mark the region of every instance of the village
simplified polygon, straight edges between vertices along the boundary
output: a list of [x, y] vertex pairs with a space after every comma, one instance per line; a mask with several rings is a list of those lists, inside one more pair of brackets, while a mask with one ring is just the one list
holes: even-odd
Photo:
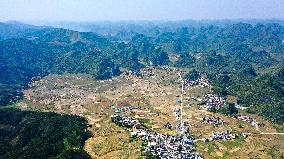
[[[70, 74], [58, 75], [50, 75], [42, 79], [36, 80], [30, 83], [29, 89], [23, 90], [25, 99], [17, 105], [22, 109], [26, 109], [46, 111], [51, 111], [62, 114], [72, 114], [88, 118], [90, 129], [94, 136], [86, 141], [85, 150], [94, 158], [145, 158], [145, 154], [157, 156], [160, 158], [178, 158], [182, 159], [191, 158], [201, 159], [206, 158], [225, 157], [221, 154], [226, 154], [230, 157], [251, 158], [262, 155], [265, 159], [268, 155], [262, 151], [267, 151], [274, 145], [280, 145], [280, 154], [284, 149], [281, 141], [284, 141], [284, 136], [275, 135], [269, 136], [261, 134], [262, 132], [277, 133], [277, 130], [267, 121], [255, 115], [249, 115], [243, 110], [239, 108], [239, 113], [233, 116], [226, 116], [218, 113], [214, 113], [209, 110], [214, 109], [219, 109], [227, 104], [226, 97], [221, 97], [214, 94], [209, 80], [204, 77], [191, 81], [181, 78], [188, 70], [166, 66], [148, 67], [141, 70], [139, 75], [132, 72], [126, 71], [121, 75], [108, 80], [94, 80], [90, 77], [86, 75], [74, 75]], [[273, 140], [273, 144], [269, 145], [266, 141]]]

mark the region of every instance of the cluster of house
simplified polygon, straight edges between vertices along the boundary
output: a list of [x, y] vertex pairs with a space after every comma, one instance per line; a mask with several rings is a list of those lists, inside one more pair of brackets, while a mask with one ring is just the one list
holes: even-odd
[[185, 84], [184, 82], [186, 88], [191, 87], [189, 86], [194, 86], [199, 85], [203, 87], [210, 87], [211, 85], [210, 86], [210, 81], [204, 77], [201, 77], [196, 80], [185, 80]]
[[154, 71], [154, 69], [149, 67], [144, 68], [141, 72], [142, 77], [143, 76], [152, 77], [156, 77], [157, 75]]
[[174, 111], [173, 111], [176, 118], [176, 121], [179, 121], [181, 118], [181, 109], [179, 108], [174, 108]]
[[144, 110], [145, 108], [138, 106], [124, 106], [120, 108], [116, 107], [114, 105], [110, 107], [116, 112], [114, 113], [119, 113], [135, 110]]
[[251, 124], [252, 126], [257, 128], [258, 130], [258, 122], [254, 119], [253, 118], [246, 115], [237, 114], [237, 115], [232, 116], [232, 118], [247, 122]]
[[169, 130], [173, 129], [173, 125], [171, 123], [167, 122], [163, 127], [167, 129], [171, 129]]
[[203, 157], [199, 154], [194, 151], [193, 143], [194, 139], [190, 136], [186, 135], [180, 136], [176, 136], [160, 134], [161, 133], [149, 132], [151, 133], [147, 133], [140, 139], [145, 142], [147, 143], [145, 150], [147, 152], [162, 159], [203, 159]]
[[245, 107], [240, 105], [236, 103], [235, 102], [235, 107], [238, 109], [244, 110], [248, 108], [249, 107]]
[[226, 122], [219, 117], [210, 116], [206, 116], [204, 117], [203, 118], [203, 122], [209, 124], [216, 126], [216, 127], [220, 125], [224, 125], [225, 123]]
[[225, 102], [225, 99], [222, 97], [220, 97], [216, 95], [211, 94], [207, 94], [203, 97], [204, 103], [205, 101], [205, 106], [208, 110], [217, 109], [218, 109], [224, 106]]
[[218, 140], [230, 140], [234, 139], [238, 137], [238, 135], [234, 134], [230, 131], [226, 130], [227, 131], [216, 132], [212, 132], [210, 139], [213, 141]]
[[133, 138], [137, 138], [141, 140], [146, 143], [145, 144], [144, 151], [159, 158], [164, 159], [170, 159], [174, 158], [179, 159], [203, 159], [202, 155], [199, 154], [194, 151], [194, 139], [193, 137], [188, 135], [189, 125], [185, 123], [184, 123], [182, 127], [183, 127], [181, 134], [176, 136], [171, 135], [167, 135], [155, 132], [148, 130], [136, 119], [129, 117], [117, 115], [112, 115], [111, 118], [112, 122], [120, 126], [128, 128], [135, 128], [135, 131], [131, 131], [131, 135]]
[[174, 73], [180, 73], [181, 71], [180, 69], [168, 66], [157, 66], [156, 68], [158, 68], [167, 72], [165, 73], [168, 75], [163, 75], [159, 76], [155, 71], [155, 68], [152, 67], [147, 67], [141, 70], [140, 72], [140, 76], [148, 77], [161, 80], [170, 80], [169, 76], [166, 76]]
[[181, 134], [185, 134], [189, 133], [189, 123], [181, 120], [181, 114], [182, 116], [181, 111], [181, 109], [179, 108], [174, 108], [174, 114], [176, 118], [176, 127], [177, 133]]
[[180, 69], [177, 68], [164, 65], [165, 66], [158, 66], [160, 69], [169, 71], [180, 72]]
[[138, 120], [130, 117], [117, 115], [112, 115], [111, 117], [111, 121], [117, 125], [122, 127], [131, 128], [143, 129], [144, 127], [144, 125]]

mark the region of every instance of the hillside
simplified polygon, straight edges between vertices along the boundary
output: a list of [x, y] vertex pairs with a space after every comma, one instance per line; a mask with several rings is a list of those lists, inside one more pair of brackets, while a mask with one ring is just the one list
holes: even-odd
[[[134, 158], [138, 156], [145, 158], [156, 154], [145, 150], [147, 146], [147, 141], [131, 138], [129, 134], [134, 130], [131, 126], [125, 127], [112, 121], [112, 115], [126, 115], [143, 126], [139, 133], [160, 134], [175, 138], [177, 135], [174, 129], [168, 129], [164, 127], [168, 121], [174, 128], [179, 127], [173, 114], [173, 108], [181, 105], [185, 106], [184, 117], [189, 124], [188, 138], [190, 147], [185, 151], [192, 155], [201, 155], [207, 158], [221, 157], [230, 158], [237, 156], [241, 158], [278, 158], [283, 157], [282, 137], [271, 133], [283, 133], [284, 111], [284, 28], [282, 24], [268, 22], [258, 23], [215, 23], [190, 25], [185, 22], [158, 24], [129, 25], [117, 27], [109, 27], [96, 31], [92, 31], [98, 27], [89, 26], [88, 32], [80, 32], [62, 28], [40, 27], [18, 23], [0, 23], [0, 107], [1, 132], [5, 135], [0, 136], [2, 147], [0, 157], [15, 158], [25, 158], [25, 152], [33, 158], [40, 158], [47, 154], [42, 152], [51, 151], [48, 146], [40, 149], [41, 145], [33, 144], [37, 141], [45, 145], [55, 145], [54, 152], [45, 158], [65, 158], [64, 155], [77, 157], [81, 155], [87, 157], [83, 149], [88, 152], [94, 158]], [[212, 132], [219, 132], [236, 134], [237, 138], [220, 141], [209, 140]], [[218, 126], [207, 126], [202, 119], [207, 116], [217, 116], [225, 121], [226, 125]], [[88, 126], [86, 122], [92, 126], [88, 128], [92, 133], [92, 137], [87, 140], [86, 131]], [[80, 136], [72, 144], [65, 138], [74, 138], [74, 134]], [[49, 129], [58, 132], [58, 136], [51, 136]], [[237, 114], [249, 121], [250, 122], [239, 121]], [[22, 110], [4, 108], [12, 105]], [[115, 35], [104, 35], [105, 30]], [[184, 103], [179, 99], [184, 95]], [[186, 82], [182, 87], [180, 81]], [[203, 142], [204, 137], [210, 141]], [[5, 118], [10, 119], [5, 123]]]
[[91, 157], [83, 151], [84, 142], [90, 135], [86, 132], [87, 126], [86, 120], [82, 118], [73, 116], [54, 114], [56, 113], [45, 113], [26, 111], [21, 111], [17, 109], [2, 109], [1, 107], [0, 112], [0, 154], [0, 158], [13, 159], [17, 158], [21, 159], [28, 158], [32, 159], [41, 158], [52, 158], [65, 159], [70, 158], [87, 159]]

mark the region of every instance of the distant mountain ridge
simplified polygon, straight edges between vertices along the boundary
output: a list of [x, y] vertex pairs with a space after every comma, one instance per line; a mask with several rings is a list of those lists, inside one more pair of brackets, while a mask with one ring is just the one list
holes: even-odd
[[[68, 73], [81, 74], [88, 74], [97, 79], [107, 79], [119, 75], [121, 70], [128, 70], [138, 74], [141, 67], [165, 65], [184, 68], [195, 69], [202, 74], [206, 75], [213, 83], [215, 93], [224, 96], [231, 95], [237, 97], [240, 104], [251, 107], [250, 111], [259, 114], [275, 121], [284, 121], [284, 114], [278, 111], [283, 106], [282, 101], [284, 101], [283, 80], [277, 74], [283, 70], [284, 56], [284, 26], [277, 23], [253, 24], [243, 23], [237, 23], [221, 26], [211, 24], [197, 27], [187, 27], [183, 25], [188, 23], [175, 24], [175, 22], [161, 23], [162, 28], [145, 22], [139, 25], [123, 24], [117, 28], [124, 28], [121, 32], [110, 25], [102, 25], [101, 30], [118, 31], [118, 35], [98, 35], [99, 29], [92, 32], [82, 32], [60, 28], [32, 26], [13, 22], [9, 24], [0, 23], [0, 89], [0, 105], [5, 105], [17, 100], [21, 95], [21, 91], [33, 76], [44, 76], [51, 73], [58, 74]], [[137, 28], [141, 31], [135, 33]], [[259, 90], [266, 90], [265, 92]]]
[[171, 32], [179, 28], [184, 27], [194, 28], [207, 27], [212, 25], [224, 28], [224, 27], [239, 23], [245, 23], [253, 25], [262, 24], [276, 23], [284, 26], [284, 20], [272, 19], [237, 19], [233, 20], [227, 19], [221, 20], [191, 20], [169, 21], [119, 21], [115, 22], [111, 21], [106, 21], [84, 22], [61, 21], [57, 22], [45, 22], [41, 21], [37, 22], [30, 22], [31, 24], [38, 25], [44, 25], [74, 30], [82, 32], [92, 32], [96, 33], [100, 35], [111, 37], [121, 37], [121, 34], [127, 34], [128, 40], [136, 34], [134, 33], [144, 34], [150, 36], [155, 36], [159, 34], [159, 32]]

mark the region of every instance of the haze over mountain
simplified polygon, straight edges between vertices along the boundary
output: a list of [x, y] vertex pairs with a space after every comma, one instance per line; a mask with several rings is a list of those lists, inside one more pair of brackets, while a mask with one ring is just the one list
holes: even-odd
[[84, 0], [80, 1], [54, 0], [38, 1], [31, 0], [0, 1], [0, 159], [92, 159], [105, 158], [170, 159], [257, 158], [284, 158], [284, 26], [283, 1], [225, 0], [178, 0], [174, 1], [164, 0], [147, 1], [137, 0]]
[[109, 20], [115, 21], [126, 20], [173, 20], [196, 19], [240, 19], [238, 18], [247, 19], [284, 19], [284, 2], [280, 0], [269, 0], [271, 1], [263, 0], [214, 0], [178, 0], [174, 1], [170, 0], [157, 0], [153, 1], [137, 0], [83, 0], [79, 1], [75, 0], [47, 0], [43, 1], [33, 0], [15, 0], [11, 1], [0, 1], [0, 20], [3, 21], [11, 20], [28, 21], [38, 20], [53, 21], [80, 21], [78, 22], [86, 21]]

